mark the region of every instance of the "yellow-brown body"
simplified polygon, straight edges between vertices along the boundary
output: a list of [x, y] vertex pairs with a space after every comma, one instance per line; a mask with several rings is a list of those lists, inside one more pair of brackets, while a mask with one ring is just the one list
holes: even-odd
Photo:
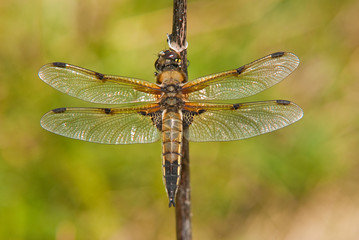
[[183, 127], [182, 120], [182, 115], [181, 111], [175, 112], [168, 112], [165, 110], [162, 116], [162, 160], [163, 176], [164, 182], [169, 199], [170, 203], [174, 205], [174, 200], [178, 188], [180, 177], [181, 168], [182, 146]]
[[160, 99], [160, 108], [162, 112], [162, 123], [161, 127], [162, 135], [162, 160], [163, 178], [165, 186], [169, 199], [169, 205], [175, 205], [175, 198], [180, 179], [181, 168], [182, 148], [183, 126], [183, 119], [182, 110], [184, 103], [184, 97], [181, 91], [181, 86], [186, 76], [179, 70], [169, 70], [159, 73], [157, 76], [157, 82], [161, 84], [161, 89], [163, 90], [163, 94]]

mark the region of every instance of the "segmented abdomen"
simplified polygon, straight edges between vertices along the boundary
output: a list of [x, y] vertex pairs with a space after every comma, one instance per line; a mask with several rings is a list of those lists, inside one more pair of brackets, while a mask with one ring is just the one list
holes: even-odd
[[162, 117], [162, 156], [163, 163], [162, 161], [163, 170], [164, 182], [169, 199], [169, 206], [175, 205], [175, 198], [178, 187], [180, 177], [181, 165], [182, 139], [183, 130], [182, 117], [182, 112], [180, 111], [176, 112], [164, 110]]

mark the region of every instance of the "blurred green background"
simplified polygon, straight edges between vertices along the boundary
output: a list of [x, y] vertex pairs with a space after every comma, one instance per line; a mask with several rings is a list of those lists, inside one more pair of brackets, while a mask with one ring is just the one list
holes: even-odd
[[[304, 118], [296, 124], [273, 133], [242, 141], [218, 143], [190, 143], [193, 222], [193, 239], [284, 239], [288, 240], [305, 239], [358, 239], [359, 231], [359, 133], [359, 80], [359, 1], [351, 0], [336, 1], [318, 0], [198, 0], [188, 2], [189, 79], [237, 67], [276, 51], [290, 51], [299, 56], [301, 63], [298, 69], [283, 82], [248, 100], [289, 99], [304, 108]], [[154, 63], [157, 53], [166, 47], [166, 33], [171, 32], [172, 18], [172, 1], [117, 0], [32, 0], [1, 0], [0, 8], [0, 239], [52, 239], [61, 240], [84, 239], [175, 239], [174, 208], [170, 209], [161, 176], [161, 143], [113, 146], [94, 144], [66, 138], [44, 131], [38, 122], [45, 112], [58, 107], [91, 105], [61, 93], [46, 85], [37, 76], [38, 69], [48, 62], [63, 61], [101, 72], [146, 79], [153, 81]]]

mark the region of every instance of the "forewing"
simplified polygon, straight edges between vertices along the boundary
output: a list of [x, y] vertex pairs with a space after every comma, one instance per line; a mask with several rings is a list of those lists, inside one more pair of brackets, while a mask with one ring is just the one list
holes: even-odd
[[297, 56], [291, 53], [283, 52], [277, 52], [262, 58], [236, 69], [196, 79], [187, 83], [183, 87], [183, 93], [188, 94], [188, 101], [232, 100], [247, 97], [258, 93], [276, 84], [285, 78], [296, 69], [299, 63], [299, 60]]
[[117, 104], [143, 102], [155, 102], [158, 97], [161, 93], [160, 89], [156, 84], [137, 79], [123, 77], [103, 74], [65, 63], [54, 62], [43, 66], [39, 71], [39, 77], [45, 82], [56, 89], [71, 96], [87, 101], [95, 103], [110, 104]]
[[[303, 115], [302, 109], [294, 103], [284, 100], [276, 100], [272, 101], [268, 101], [237, 104], [197, 104], [186, 108], [188, 109], [187, 116], [184, 114], [184, 120], [189, 119], [189, 127], [185, 137], [190, 141], [198, 142], [217, 141], [229, 141], [243, 139], [274, 131], [289, 125], [299, 120]], [[189, 113], [191, 116], [187, 117]]]
[[138, 107], [136, 108], [61, 108], [55, 109], [45, 114], [41, 120], [41, 126], [48, 131], [67, 137], [91, 142], [107, 144], [123, 144], [146, 143], [156, 142], [160, 137], [160, 133], [151, 119], [152, 114], [145, 114], [151, 108], [143, 107], [144, 108]]

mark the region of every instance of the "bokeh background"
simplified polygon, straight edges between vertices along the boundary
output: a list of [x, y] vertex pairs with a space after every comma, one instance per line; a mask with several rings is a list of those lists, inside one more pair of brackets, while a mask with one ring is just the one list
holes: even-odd
[[[304, 109], [304, 118], [296, 124], [273, 133], [242, 141], [218, 143], [191, 143], [190, 150], [194, 239], [252, 239], [321, 240], [340, 239], [353, 240], [359, 237], [359, 95], [359, 0], [334, 1], [322, 0], [192, 0], [188, 4], [189, 79], [238, 67], [275, 51], [290, 51], [298, 55], [301, 61], [299, 68], [283, 82], [249, 100], [286, 99], [294, 101]], [[38, 122], [45, 112], [58, 107], [91, 105], [56, 91], [41, 81], [37, 75], [38, 68], [50, 61], [63, 61], [101, 72], [146, 79], [153, 81], [154, 63], [157, 53], [166, 47], [166, 33], [171, 32], [172, 18], [172, 1], [116, 0], [32, 0], [1, 0], [0, 5], [0, 239], [52, 239], [61, 240], [84, 239], [175, 239], [175, 222], [174, 209], [169, 207], [161, 176], [161, 143], [115, 146], [94, 144], [66, 138], [44, 131]]]

